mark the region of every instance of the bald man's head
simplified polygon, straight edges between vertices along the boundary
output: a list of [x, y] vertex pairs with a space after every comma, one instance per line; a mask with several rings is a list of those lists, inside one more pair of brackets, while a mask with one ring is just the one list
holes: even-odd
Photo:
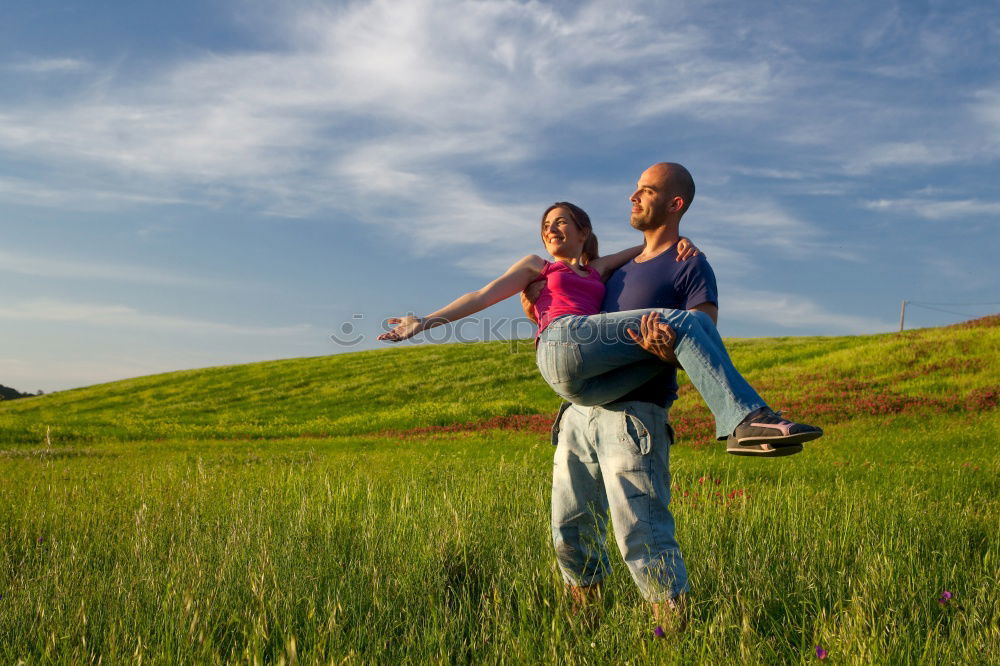
[[690, 206], [695, 194], [695, 184], [689, 171], [682, 165], [677, 163], [661, 162], [652, 166], [661, 174], [664, 189], [671, 196], [680, 196], [685, 203], [679, 212], [683, 215]]
[[669, 223], [676, 225], [688, 208], [694, 196], [694, 182], [689, 172], [680, 164], [663, 162], [652, 165], [643, 172], [637, 184], [637, 189], [630, 198], [632, 205], [631, 226], [642, 231], [658, 228]]

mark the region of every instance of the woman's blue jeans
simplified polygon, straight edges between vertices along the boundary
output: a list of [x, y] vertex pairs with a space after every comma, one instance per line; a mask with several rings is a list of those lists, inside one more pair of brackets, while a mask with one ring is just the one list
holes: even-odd
[[707, 314], [697, 311], [666, 309], [648, 309], [592, 315], [569, 315], [558, 318], [545, 328], [539, 339], [536, 360], [542, 376], [555, 392], [568, 401], [581, 406], [605, 405], [620, 399], [662, 371], [663, 362], [633, 341], [625, 330], [639, 331], [642, 315], [657, 311], [662, 322], [668, 324], [676, 332], [675, 355], [715, 417], [717, 437], [728, 437], [747, 415], [766, 404], [734, 367], [712, 320]]

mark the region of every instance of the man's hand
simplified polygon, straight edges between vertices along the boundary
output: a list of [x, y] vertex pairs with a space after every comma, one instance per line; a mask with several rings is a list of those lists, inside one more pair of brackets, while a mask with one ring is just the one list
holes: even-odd
[[535, 316], [534, 309], [534, 305], [545, 285], [545, 280], [539, 280], [529, 284], [521, 293], [521, 302], [522, 308], [526, 316], [532, 321], [537, 324], [538, 322]]
[[627, 329], [628, 333], [635, 342], [645, 350], [653, 354], [666, 363], [679, 366], [674, 350], [676, 335], [670, 326], [659, 321], [659, 312], [652, 312], [643, 316], [640, 323], [640, 330], [638, 334], [631, 329]]

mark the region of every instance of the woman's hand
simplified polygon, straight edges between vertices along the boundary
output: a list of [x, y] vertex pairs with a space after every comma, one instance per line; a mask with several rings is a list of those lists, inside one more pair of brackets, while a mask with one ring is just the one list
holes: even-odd
[[691, 240], [685, 237], [681, 237], [677, 244], [677, 254], [676, 261], [683, 261], [701, 254], [699, 249], [695, 246]]
[[424, 319], [410, 315], [402, 317], [397, 317], [389, 318], [386, 323], [389, 325], [395, 325], [393, 329], [378, 336], [378, 340], [383, 341], [398, 342], [408, 339], [423, 330]]

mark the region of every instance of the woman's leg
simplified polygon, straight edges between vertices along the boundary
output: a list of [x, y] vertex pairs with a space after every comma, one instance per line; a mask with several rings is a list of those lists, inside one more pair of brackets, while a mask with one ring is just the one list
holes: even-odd
[[[655, 376], [663, 367], [660, 361], [637, 345], [627, 333], [627, 329], [638, 330], [642, 316], [654, 310], [636, 310], [623, 312], [560, 318], [545, 330], [539, 343], [538, 358], [543, 377], [561, 395], [572, 402], [585, 405], [606, 404], [620, 398]], [[734, 367], [710, 318], [703, 313], [683, 310], [657, 309], [662, 321], [673, 328], [677, 336], [674, 353], [715, 416], [718, 437], [727, 437], [748, 414], [766, 405]]]
[[[684, 311], [687, 315], [683, 323], [675, 328], [677, 335], [674, 351], [679, 362], [715, 417], [717, 437], [721, 439], [729, 436], [748, 415], [767, 405], [734, 366], [713, 321], [707, 314], [697, 311]], [[664, 310], [659, 312], [662, 319], [665, 312], [679, 312], [675, 310]], [[673, 325], [668, 318], [667, 323]]]
[[582, 406], [596, 406], [615, 401], [663, 371], [664, 363], [633, 342], [626, 332], [628, 328], [637, 329], [641, 311], [638, 317], [628, 315], [632, 313], [611, 313], [588, 316], [569, 316], [558, 319], [543, 331], [537, 350], [537, 363], [542, 376], [557, 393], [569, 401]]

